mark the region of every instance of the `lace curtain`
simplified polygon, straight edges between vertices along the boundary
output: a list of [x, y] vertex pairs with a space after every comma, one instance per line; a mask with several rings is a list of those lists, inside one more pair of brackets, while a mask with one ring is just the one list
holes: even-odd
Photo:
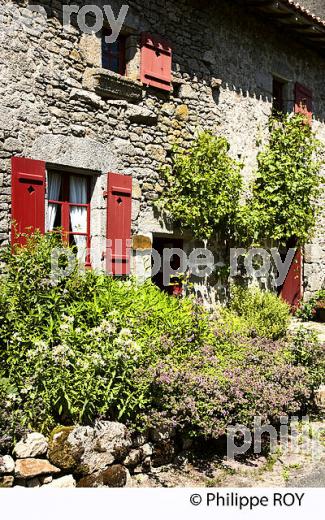
[[[87, 179], [83, 177], [71, 176], [70, 179], [70, 203], [87, 204]], [[72, 232], [79, 233], [87, 233], [87, 208], [83, 207], [72, 207], [70, 209], [70, 216]], [[87, 241], [85, 236], [75, 235], [74, 233], [73, 237], [78, 250], [77, 256], [80, 262], [85, 262]]]
[[[58, 200], [60, 192], [61, 184], [61, 175], [55, 173], [51, 173], [48, 177], [48, 200]], [[48, 227], [49, 231], [53, 231], [58, 207], [56, 204], [49, 203], [48, 208]]]

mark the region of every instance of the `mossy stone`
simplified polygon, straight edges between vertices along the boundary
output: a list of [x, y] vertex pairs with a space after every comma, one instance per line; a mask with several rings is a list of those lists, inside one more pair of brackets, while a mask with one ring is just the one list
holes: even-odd
[[58, 427], [53, 430], [50, 436], [49, 445], [49, 449], [48, 456], [51, 463], [63, 470], [67, 471], [71, 471], [75, 470], [79, 463], [83, 453], [83, 449], [78, 449], [70, 444], [68, 441], [69, 434], [74, 430], [74, 427]]

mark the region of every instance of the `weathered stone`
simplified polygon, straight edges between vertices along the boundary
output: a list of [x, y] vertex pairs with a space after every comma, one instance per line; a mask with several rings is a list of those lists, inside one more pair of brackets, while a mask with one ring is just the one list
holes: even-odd
[[134, 123], [150, 125], [156, 125], [158, 120], [158, 115], [151, 110], [144, 107], [134, 105], [130, 105], [127, 110], [125, 115], [128, 117], [131, 123]]
[[34, 457], [36, 458], [45, 455], [48, 449], [48, 443], [46, 439], [42, 434], [34, 432], [35, 433], [28, 434], [25, 439], [23, 439], [16, 444], [14, 448], [14, 454], [16, 457], [21, 459]]
[[35, 477], [35, 478], [30, 479], [26, 481], [26, 487], [29, 488], [37, 488], [41, 486], [41, 483], [39, 479]]
[[114, 488], [125, 487], [128, 480], [128, 472], [124, 466], [120, 465], [114, 465], [107, 468], [106, 470], [89, 475], [79, 480], [77, 487], [83, 488], [104, 487], [110, 487]]
[[74, 475], [68, 475], [52, 480], [50, 483], [46, 484], [46, 487], [51, 488], [72, 488], [76, 487], [76, 482], [73, 476]]
[[3, 475], [10, 474], [14, 473], [15, 467], [15, 463], [12, 457], [8, 455], [2, 456], [0, 454], [0, 476]]
[[163, 441], [155, 445], [154, 444], [153, 452], [151, 460], [153, 467], [157, 467], [169, 464], [173, 461], [175, 454], [175, 447], [171, 441], [167, 440], [168, 441]]
[[150, 457], [153, 453], [153, 448], [151, 444], [148, 443], [144, 445], [141, 448], [143, 455], [144, 458]]
[[142, 191], [138, 181], [134, 179], [132, 181], [132, 196], [133, 198], [138, 200], [141, 199], [142, 195]]
[[86, 61], [88, 65], [100, 67], [101, 59], [101, 47], [99, 43], [97, 35], [93, 34], [83, 34], [80, 40], [80, 51], [82, 56]]
[[137, 219], [140, 212], [140, 201], [136, 200], [133, 199], [132, 204], [132, 214], [131, 212], [132, 219], [133, 221]]
[[117, 461], [122, 460], [126, 455], [131, 445], [131, 440], [125, 426], [119, 423], [109, 422], [100, 422], [95, 428], [80, 426], [82, 427], [69, 428], [54, 434], [50, 443], [49, 456], [50, 460], [61, 468], [67, 471], [72, 471], [78, 475], [85, 475], [104, 470], [110, 465]]
[[141, 100], [142, 96], [142, 85], [134, 80], [127, 78], [108, 70], [100, 69], [86, 69], [83, 80], [83, 85], [87, 88], [95, 90], [98, 94], [104, 98], [122, 99], [126, 99], [131, 102], [136, 102]]
[[74, 429], [73, 427], [61, 427], [54, 430], [51, 435], [49, 446], [49, 450], [48, 454], [50, 462], [56, 466], [66, 471], [74, 470], [80, 462], [81, 456], [83, 452], [83, 448], [81, 446], [79, 447], [72, 446], [67, 440], [70, 434]]
[[45, 485], [49, 484], [53, 481], [53, 477], [51, 476], [44, 476], [42, 477], [43, 476], [39, 477], [39, 478], [41, 485]]
[[179, 96], [182, 98], [191, 99], [195, 99], [197, 98], [197, 94], [190, 84], [184, 84], [180, 86]]
[[182, 105], [178, 106], [175, 112], [175, 118], [181, 121], [187, 121], [189, 118], [189, 111], [188, 106], [184, 104], [185, 105]]
[[9, 488], [13, 487], [14, 483], [14, 477], [9, 475], [5, 475], [7, 476], [0, 476], [0, 488]]
[[149, 236], [141, 235], [137, 235], [132, 238], [132, 248], [135, 250], [151, 250], [152, 248], [152, 240]]
[[54, 466], [48, 461], [44, 459], [33, 459], [20, 459], [16, 461], [15, 468], [15, 475], [17, 478], [28, 479], [39, 476], [39, 475], [56, 474], [60, 473], [60, 469]]
[[101, 104], [101, 97], [96, 94], [92, 92], [89, 92], [85, 90], [77, 89], [72, 89], [70, 95], [70, 99], [73, 100], [77, 100], [80, 102], [84, 101], [85, 102], [91, 105], [98, 106], [102, 105]]
[[222, 84], [222, 80], [217, 78], [212, 78], [212, 79], [210, 83], [212, 89], [220, 89], [220, 88]]
[[216, 63], [216, 59], [215, 52], [213, 51], [206, 51], [203, 56], [203, 61], [209, 64], [215, 65], [214, 64]]
[[143, 452], [141, 448], [139, 449], [134, 449], [130, 451], [130, 452], [124, 461], [124, 464], [128, 467], [137, 466], [143, 459]]

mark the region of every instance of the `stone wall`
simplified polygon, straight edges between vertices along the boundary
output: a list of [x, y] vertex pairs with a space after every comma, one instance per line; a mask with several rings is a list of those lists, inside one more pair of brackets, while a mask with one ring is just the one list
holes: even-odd
[[[106, 202], [103, 195], [106, 185], [106, 174], [110, 171], [133, 176], [132, 233], [146, 237], [152, 244], [153, 234], [179, 236], [178, 232], [154, 212], [153, 203], [164, 189], [160, 168], [169, 158], [172, 145], [179, 140], [186, 146], [199, 130], [206, 129], [225, 135], [229, 139], [233, 156], [245, 162], [244, 174], [247, 184], [254, 171], [260, 138], [265, 131], [272, 104], [272, 79], [274, 75], [287, 81], [287, 106], [293, 108], [295, 81], [312, 88], [314, 93], [315, 128], [325, 141], [325, 102], [323, 88], [325, 62], [321, 57], [275, 27], [230, 2], [219, 0], [209, 6], [193, 0], [154, 0], [132, 0], [124, 27], [131, 39], [127, 79], [100, 69], [100, 40], [98, 36], [85, 35], [73, 24], [65, 31], [62, 27], [62, 3], [54, 0], [38, 2], [47, 9], [47, 21], [38, 16], [27, 29], [1, 33], [0, 68], [0, 244], [9, 240], [10, 214], [10, 158], [15, 155], [45, 160], [47, 164], [66, 167], [92, 175], [94, 191], [91, 204], [92, 264], [94, 268], [104, 268], [102, 253], [105, 249], [106, 223]], [[138, 80], [140, 34], [144, 31], [162, 34], [172, 42], [173, 56], [173, 92], [167, 94], [144, 87]], [[311, 294], [325, 277], [324, 219], [318, 225], [318, 236], [308, 250], [306, 277], [307, 294]], [[117, 14], [123, 2], [115, 0], [110, 3]], [[0, 0], [1, 8], [8, 3]], [[149, 255], [143, 254], [146, 263]], [[14, 4], [24, 5], [23, 0]], [[150, 275], [150, 266], [145, 275]]]
[[0, 455], [0, 487], [21, 487], [34, 488], [41, 487], [56, 488], [79, 487], [89, 488], [96, 487], [130, 487], [140, 481], [143, 475], [149, 474], [157, 468], [175, 461], [177, 456], [185, 447], [189, 447], [189, 443], [176, 443], [172, 431], [162, 430], [153, 430], [143, 434], [131, 434], [123, 424], [112, 422], [100, 422], [94, 427], [59, 427], [54, 430], [48, 440], [42, 434], [35, 432], [28, 434], [16, 444], [11, 454]]

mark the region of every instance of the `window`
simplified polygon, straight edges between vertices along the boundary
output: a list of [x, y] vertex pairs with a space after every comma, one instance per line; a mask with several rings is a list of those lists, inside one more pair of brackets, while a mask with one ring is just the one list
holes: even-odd
[[282, 80], [275, 78], [273, 78], [273, 111], [274, 115], [280, 114], [285, 112], [284, 91], [285, 86], [285, 82]]
[[117, 39], [114, 43], [108, 43], [105, 38], [110, 34], [110, 29], [104, 29], [102, 35], [102, 67], [106, 69], [120, 74], [125, 76], [126, 70], [126, 37], [123, 35], [119, 35]]
[[86, 249], [90, 250], [90, 177], [79, 175], [72, 175], [65, 173], [50, 172], [48, 175], [48, 230], [53, 231], [58, 228], [62, 228], [63, 237], [70, 245], [74, 245], [77, 249], [77, 255], [79, 260], [85, 262], [86, 266], [90, 266], [90, 258], [88, 253], [86, 253]]

